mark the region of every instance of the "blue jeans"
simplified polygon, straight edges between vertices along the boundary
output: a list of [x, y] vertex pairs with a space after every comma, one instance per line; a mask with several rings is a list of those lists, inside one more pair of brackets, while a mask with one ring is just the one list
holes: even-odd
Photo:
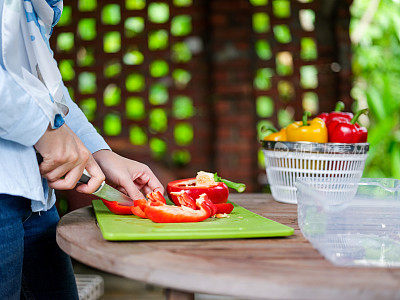
[[32, 213], [30, 207], [30, 200], [20, 197], [0, 194], [0, 299], [78, 299], [78, 294], [70, 258], [58, 246], [56, 242], [56, 226], [59, 220], [59, 216], [55, 207], [46, 212]]

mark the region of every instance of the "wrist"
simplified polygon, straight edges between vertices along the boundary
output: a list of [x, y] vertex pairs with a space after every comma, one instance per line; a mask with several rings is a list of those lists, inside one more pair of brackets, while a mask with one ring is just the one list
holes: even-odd
[[102, 149], [92, 153], [93, 158], [98, 162], [98, 163], [104, 159], [105, 159], [111, 155], [113, 155], [114, 154], [112, 150], [108, 149]]

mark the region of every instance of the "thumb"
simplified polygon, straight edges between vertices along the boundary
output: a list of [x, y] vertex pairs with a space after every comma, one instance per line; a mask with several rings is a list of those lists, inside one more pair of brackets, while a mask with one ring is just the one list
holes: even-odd
[[105, 175], [104, 174], [92, 156], [91, 156], [87, 162], [85, 168], [90, 175], [91, 177], [88, 183], [79, 185], [76, 189], [76, 191], [83, 193], [90, 194], [94, 192], [98, 189], [105, 179]]
[[134, 200], [140, 199], [144, 199], [145, 198], [144, 196], [136, 186], [132, 180], [128, 179], [120, 183], [120, 185], [127, 193], [130, 198]]

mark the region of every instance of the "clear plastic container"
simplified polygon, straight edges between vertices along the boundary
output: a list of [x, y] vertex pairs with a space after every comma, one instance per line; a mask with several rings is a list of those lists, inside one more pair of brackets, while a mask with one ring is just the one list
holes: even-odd
[[303, 234], [322, 255], [334, 264], [344, 266], [366, 266], [389, 267], [400, 267], [400, 181], [395, 179], [362, 179], [359, 183], [342, 182], [334, 178], [299, 178], [297, 182], [298, 218], [299, 226]]

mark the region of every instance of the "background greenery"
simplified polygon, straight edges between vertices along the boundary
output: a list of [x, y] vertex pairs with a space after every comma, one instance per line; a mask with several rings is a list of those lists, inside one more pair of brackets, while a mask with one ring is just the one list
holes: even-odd
[[[353, 69], [355, 80], [352, 95], [356, 101], [354, 105], [354, 109], [369, 107], [370, 115], [361, 120], [369, 129], [369, 136], [368, 140], [371, 146], [364, 177], [392, 177], [400, 179], [400, 0], [385, 0], [377, 1], [378, 5], [376, 9], [372, 9], [370, 21], [365, 25], [361, 20], [374, 0], [354, 0], [351, 10], [352, 16], [350, 32], [353, 40]], [[364, 29], [358, 37], [354, 36], [359, 31], [361, 25]]]
[[[369, 128], [369, 142], [371, 146], [364, 177], [389, 177], [400, 178], [400, 0], [354, 0], [351, 9], [352, 17], [350, 31], [353, 42], [353, 62], [354, 84], [352, 95], [355, 100], [353, 110], [369, 107], [370, 114], [360, 119], [361, 123]], [[97, 39], [96, 21], [106, 24], [118, 24], [121, 20], [121, 8], [116, 4], [109, 4], [103, 8], [100, 21], [90, 18], [83, 18], [78, 25], [78, 33], [84, 41]], [[166, 144], [161, 140], [149, 141], [141, 128], [135, 126], [129, 133], [134, 145], [142, 145], [149, 142], [155, 156], [161, 158], [166, 151]], [[189, 118], [196, 113], [190, 98], [180, 95], [174, 100], [172, 113], [177, 120]], [[187, 35], [192, 31], [191, 16], [183, 15], [171, 19], [171, 34], [175, 36]], [[165, 22], [169, 17], [169, 6], [161, 2], [148, 5], [148, 17], [155, 22]], [[126, 102], [128, 117], [140, 121], [146, 116], [143, 99], [135, 97]], [[151, 112], [149, 116], [151, 130], [155, 132], [164, 132], [168, 126], [166, 111], [158, 109]], [[93, 93], [96, 89], [96, 73], [84, 72], [78, 75], [80, 93]], [[149, 49], [165, 49], [168, 45], [168, 33], [164, 30], [151, 31], [149, 38]], [[193, 131], [189, 124], [185, 123], [174, 129], [174, 137], [179, 145], [187, 145], [193, 140]], [[168, 101], [167, 87], [162, 83], [158, 83], [150, 87], [150, 103], [155, 104], [162, 104]], [[271, 83], [272, 69], [258, 69], [254, 81], [254, 88], [261, 90], [268, 89]], [[125, 20], [124, 25], [127, 35], [134, 36], [144, 31], [144, 19], [140, 17], [132, 17]], [[104, 38], [104, 52], [118, 52], [121, 47], [120, 32], [109, 32]], [[175, 43], [172, 48], [172, 58], [178, 62], [190, 61], [192, 53], [185, 43]], [[110, 85], [105, 91], [104, 102], [106, 106], [117, 106], [121, 100], [121, 92], [118, 86]], [[257, 32], [265, 32], [271, 30], [267, 13], [258, 12], [253, 15], [253, 29]], [[154, 60], [150, 66], [151, 77], [160, 78], [169, 75], [169, 67], [165, 60]], [[105, 120], [104, 130], [107, 135], [119, 135], [121, 128], [119, 116], [110, 114]], [[257, 112], [259, 116], [268, 118], [273, 112], [273, 101], [267, 97], [258, 97], [257, 102]], [[66, 52], [74, 50], [74, 34], [66, 32], [58, 36], [57, 45], [58, 49]], [[303, 59], [315, 59], [317, 55], [316, 47], [312, 39], [302, 39], [301, 55]], [[126, 82], [127, 90], [137, 91], [144, 89], [144, 76], [133, 72]], [[130, 49], [122, 58], [127, 65], [140, 65], [143, 61], [143, 54], [136, 49]], [[261, 39], [254, 44], [257, 55], [262, 59], [270, 59], [272, 54], [269, 43]], [[76, 76], [72, 60], [64, 60], [60, 62], [60, 71], [66, 81], [71, 80]], [[182, 69], [177, 69], [171, 74], [175, 83], [183, 87], [191, 80], [191, 74]], [[289, 43], [292, 38], [287, 28], [283, 25], [273, 27], [275, 38], [282, 43]], [[274, 14], [284, 17], [290, 14], [290, 3], [286, 0], [274, 1]], [[312, 88], [316, 83], [315, 71], [311, 65], [310, 69], [304, 69], [301, 75], [302, 84]], [[96, 102], [94, 98], [88, 98], [81, 102], [81, 107], [89, 119], [93, 119], [96, 109]], [[121, 72], [121, 66], [118, 62], [105, 66], [105, 77], [113, 78]], [[78, 55], [80, 59], [78, 63], [82, 66], [94, 64], [93, 54], [89, 50]], [[96, 10], [96, 0], [79, 0], [79, 10], [84, 11]], [[278, 120], [281, 127], [293, 121], [292, 116], [282, 109], [278, 114]], [[71, 21], [71, 8], [66, 5], [59, 26], [68, 25]], [[277, 72], [282, 75], [292, 73], [291, 67], [280, 63], [277, 57]], [[126, 0], [131, 9], [140, 9], [144, 7], [145, 0]], [[268, 0], [249, 0], [254, 6], [266, 5]], [[175, 5], [190, 5], [190, 0], [175, 0]], [[282, 94], [290, 96], [290, 91], [281, 86]], [[315, 16], [310, 14], [311, 24]]]

